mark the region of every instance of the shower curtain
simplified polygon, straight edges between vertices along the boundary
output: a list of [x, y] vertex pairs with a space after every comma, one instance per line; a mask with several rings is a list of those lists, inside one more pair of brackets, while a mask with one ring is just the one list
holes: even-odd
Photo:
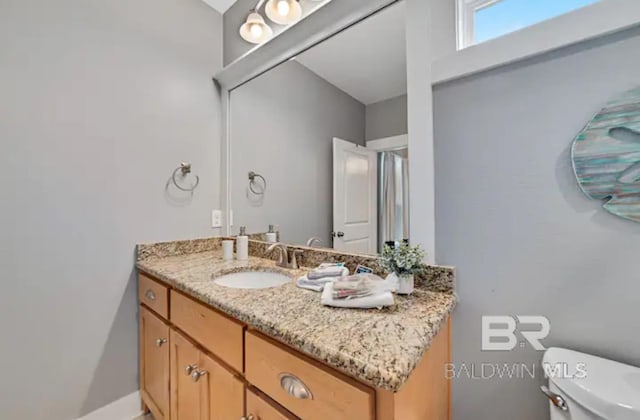
[[409, 238], [409, 220], [408, 159], [400, 155], [401, 152], [385, 151], [378, 154], [378, 252], [382, 252], [384, 245], [387, 241], [401, 241]]

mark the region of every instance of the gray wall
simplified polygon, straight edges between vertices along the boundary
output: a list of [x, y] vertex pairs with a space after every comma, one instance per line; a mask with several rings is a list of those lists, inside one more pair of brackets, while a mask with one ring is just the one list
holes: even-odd
[[456, 1], [448, 0], [430, 0], [430, 26], [429, 24], [431, 59], [434, 60], [444, 57], [448, 55], [455, 54], [457, 49], [456, 40], [457, 36], [456, 29]]
[[[257, 46], [247, 42], [240, 37], [239, 32], [241, 25], [245, 22], [250, 10], [256, 6], [257, 0], [238, 0], [224, 13], [224, 64], [225, 66]], [[304, 17], [321, 5], [322, 1], [300, 0]], [[264, 8], [261, 8], [260, 13], [273, 30], [275, 36], [288, 27], [271, 22], [264, 12]]]
[[[233, 91], [231, 95], [230, 125], [231, 139], [231, 204], [234, 214], [234, 233], [240, 225], [246, 225], [249, 232], [265, 232], [269, 224], [279, 224], [283, 241], [291, 243], [303, 243], [311, 236], [321, 236], [325, 246], [330, 246], [330, 234], [332, 222], [332, 138], [337, 137], [364, 145], [365, 106], [295, 61], [289, 61]], [[252, 170], [267, 178], [268, 188], [262, 200], [248, 192], [247, 173]]]
[[366, 141], [374, 140], [408, 133], [407, 99], [407, 95], [400, 96], [372, 104], [366, 106]]
[[[210, 210], [219, 206], [219, 99], [210, 78], [222, 65], [222, 17], [199, 0], [79, 1], [2, 0], [0, 8], [0, 136], [1, 140], [0, 165], [3, 171], [0, 264], [3, 279], [0, 297], [0, 328], [3, 332], [0, 362], [0, 419], [72, 419], [138, 390], [136, 279], [134, 273], [135, 243], [210, 235]], [[191, 201], [172, 190], [165, 195], [165, 182], [181, 160], [191, 160], [202, 182]]]
[[[640, 338], [638, 334], [640, 225], [614, 217], [603, 210], [599, 202], [587, 200], [576, 184], [570, 162], [570, 146], [574, 137], [611, 96], [640, 84], [637, 70], [640, 65], [640, 30], [636, 29], [546, 55], [539, 58], [435, 87], [436, 216], [437, 262], [457, 266], [460, 304], [454, 315], [453, 334], [453, 355], [456, 364], [503, 363], [537, 363], [543, 354], [527, 348], [506, 352], [481, 352], [481, 315], [544, 315], [551, 321], [551, 334], [544, 344], [571, 348], [640, 366]], [[508, 419], [537, 420], [548, 417], [548, 404], [537, 388], [542, 378], [503, 380], [458, 379], [454, 383], [454, 419]]]

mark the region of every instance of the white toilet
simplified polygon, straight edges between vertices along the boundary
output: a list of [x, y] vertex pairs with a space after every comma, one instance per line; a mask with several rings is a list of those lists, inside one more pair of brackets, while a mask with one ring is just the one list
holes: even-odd
[[545, 353], [542, 363], [546, 373], [549, 377], [548, 387], [541, 388], [550, 400], [551, 420], [640, 420], [640, 368], [561, 348], [550, 348]]

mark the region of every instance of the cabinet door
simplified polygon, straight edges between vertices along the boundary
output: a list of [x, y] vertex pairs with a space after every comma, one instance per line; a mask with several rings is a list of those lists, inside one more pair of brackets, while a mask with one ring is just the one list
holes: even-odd
[[232, 373], [223, 367], [216, 361], [203, 353], [200, 362], [199, 381], [202, 388], [202, 420], [233, 420], [240, 419], [244, 414], [244, 383]]
[[200, 371], [201, 367], [198, 365], [200, 358], [200, 351], [190, 342], [179, 333], [171, 329], [171, 339], [170, 337], [171, 349], [170, 353], [171, 361], [170, 365], [171, 375], [171, 420], [202, 420], [201, 409], [201, 400], [200, 383], [192, 377], [192, 373]]
[[296, 419], [296, 417], [289, 413], [274, 402], [268, 401], [268, 397], [258, 393], [258, 391], [250, 389], [246, 390], [247, 417], [252, 418], [255, 420], [287, 420]]
[[140, 307], [140, 377], [142, 394], [143, 398], [157, 420], [169, 419], [169, 327], [159, 318], [143, 307]]

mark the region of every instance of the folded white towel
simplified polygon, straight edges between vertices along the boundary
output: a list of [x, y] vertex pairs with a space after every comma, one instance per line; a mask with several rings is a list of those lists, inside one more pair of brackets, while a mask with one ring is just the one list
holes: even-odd
[[383, 291], [367, 296], [350, 299], [333, 299], [333, 282], [328, 282], [324, 287], [321, 298], [321, 303], [326, 306], [349, 308], [380, 308], [394, 305], [394, 297], [390, 291]]
[[329, 264], [324, 263], [317, 268], [313, 270], [306, 275], [309, 280], [314, 280], [329, 277], [338, 277], [347, 276], [349, 273], [349, 269], [341, 265]]
[[310, 280], [307, 276], [303, 276], [298, 278], [296, 282], [297, 286], [304, 289], [312, 290], [317, 292], [321, 292], [327, 283], [333, 282], [339, 278], [337, 277], [327, 277], [318, 279]]

